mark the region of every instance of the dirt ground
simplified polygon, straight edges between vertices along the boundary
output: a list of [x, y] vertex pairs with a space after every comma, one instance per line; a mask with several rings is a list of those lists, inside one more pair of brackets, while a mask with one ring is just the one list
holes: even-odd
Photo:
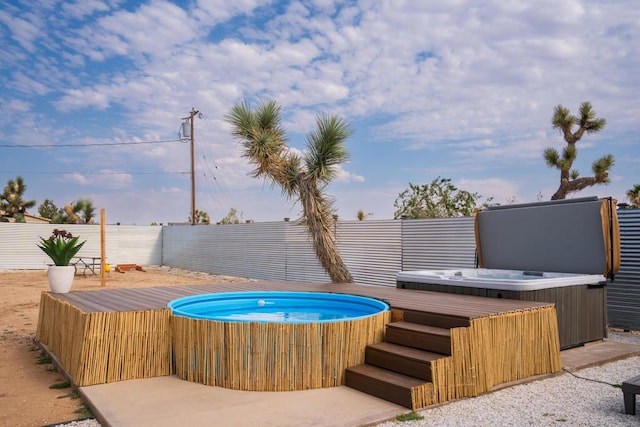
[[[69, 396], [72, 388], [50, 389], [50, 386], [64, 382], [65, 377], [56, 371], [51, 364], [38, 364], [41, 352], [34, 342], [38, 319], [39, 305], [41, 293], [49, 290], [46, 271], [0, 271], [0, 379], [0, 426], [14, 427], [25, 426], [41, 426], [67, 422], [79, 418], [79, 414], [74, 411], [81, 409], [82, 403], [80, 399]], [[101, 288], [100, 277], [76, 275], [71, 291], [171, 285], [205, 284], [243, 281], [247, 279], [193, 272], [165, 267], [145, 267], [145, 271], [129, 271], [125, 273], [111, 272], [107, 277], [105, 288]]]

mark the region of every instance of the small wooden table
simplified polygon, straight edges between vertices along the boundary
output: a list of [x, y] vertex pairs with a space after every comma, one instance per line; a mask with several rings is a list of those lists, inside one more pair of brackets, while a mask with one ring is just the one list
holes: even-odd
[[101, 264], [101, 257], [83, 256], [81, 257], [74, 257], [73, 259], [74, 261], [70, 264], [75, 266], [77, 272], [79, 267], [83, 269], [83, 275], [86, 277], [87, 270], [91, 271], [92, 275], [97, 275], [96, 270], [100, 268]]
[[621, 387], [623, 392], [625, 411], [626, 414], [635, 415], [636, 413], [636, 395], [640, 393], [640, 375], [623, 382]]

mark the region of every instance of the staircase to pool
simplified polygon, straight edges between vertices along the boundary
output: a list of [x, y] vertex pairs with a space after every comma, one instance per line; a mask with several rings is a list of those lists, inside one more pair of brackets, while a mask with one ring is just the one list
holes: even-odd
[[345, 385], [352, 388], [411, 409], [420, 409], [415, 394], [433, 388], [432, 365], [434, 361], [451, 357], [451, 328], [468, 327], [470, 323], [468, 319], [454, 316], [438, 315], [421, 312], [404, 311], [402, 320], [387, 323], [384, 342], [367, 346], [364, 364], [345, 369]]

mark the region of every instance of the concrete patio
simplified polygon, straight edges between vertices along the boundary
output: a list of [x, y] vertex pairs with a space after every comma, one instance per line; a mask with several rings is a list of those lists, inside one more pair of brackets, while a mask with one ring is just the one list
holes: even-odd
[[[408, 409], [346, 387], [339, 387], [291, 392], [247, 392], [207, 386], [178, 379], [175, 375], [139, 380], [132, 380], [84, 387], [80, 388], [81, 394], [103, 426], [172, 426], [176, 425], [207, 426], [215, 425], [254, 426], [369, 426], [394, 418], [399, 414], [406, 413]], [[562, 351], [561, 356], [564, 369], [573, 371], [610, 362], [640, 354], [640, 346], [610, 341], [601, 341]], [[517, 383], [502, 384], [495, 389], [511, 386]], [[541, 379], [533, 377], [516, 383]]]

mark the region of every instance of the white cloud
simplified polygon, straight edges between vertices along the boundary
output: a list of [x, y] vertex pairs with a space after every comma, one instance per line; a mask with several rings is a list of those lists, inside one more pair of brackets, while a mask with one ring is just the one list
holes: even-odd
[[63, 12], [73, 18], [79, 19], [95, 13], [96, 12], [105, 12], [109, 10], [109, 6], [105, 2], [97, 0], [79, 0], [77, 1], [70, 1], [62, 4], [61, 9], [62, 7]]
[[116, 170], [102, 169], [98, 170], [96, 174], [92, 180], [92, 185], [98, 187], [113, 189], [120, 189], [129, 187], [133, 181], [132, 174], [124, 172], [120, 172]]
[[95, 107], [100, 110], [106, 109], [109, 105], [109, 96], [104, 91], [98, 90], [93, 90], [69, 89], [66, 93], [56, 104], [62, 111], [67, 111], [84, 107]]
[[46, 85], [41, 82], [31, 78], [27, 76], [20, 72], [17, 72], [12, 75], [13, 81], [13, 88], [28, 94], [32, 94], [43, 95], [47, 93], [50, 89]]
[[[225, 205], [224, 209], [209, 201], [212, 216], [224, 216], [230, 204], [259, 215], [292, 216], [289, 206], [283, 211], [278, 191], [259, 195], [268, 185], [247, 175], [249, 167], [223, 118], [235, 102], [275, 98], [283, 105], [283, 118], [293, 146], [301, 150], [318, 113], [339, 114], [360, 127], [349, 142], [352, 162], [342, 166], [335, 188], [352, 200], [339, 200], [353, 216], [359, 207], [381, 219], [407, 182], [427, 182], [439, 175], [470, 185], [499, 202], [515, 194], [519, 202], [534, 201], [539, 190], [548, 198], [555, 188], [558, 175], [545, 167], [541, 152], [548, 146], [562, 147], [562, 137], [551, 130], [550, 119], [554, 106], [561, 103], [575, 112], [582, 101], [591, 100], [599, 115], [609, 120], [603, 133], [583, 137], [576, 165], [587, 175], [592, 160], [609, 151], [616, 156], [612, 185], [595, 191], [623, 193], [637, 176], [638, 103], [640, 56], [639, 37], [640, 7], [633, 1], [608, 2], [572, 0], [558, 4], [548, 0], [538, 4], [492, 0], [470, 6], [468, 2], [382, 2], [369, 0], [347, 4], [326, 0], [302, 2], [214, 1], [175, 2], [148, 0], [129, 7], [119, 1], [89, 1], [82, 3], [50, 3], [41, 10], [0, 12], [0, 36], [7, 47], [0, 54], [3, 95], [2, 112], [12, 117], [0, 119], [0, 136], [9, 140], [31, 143], [152, 140], [173, 138], [184, 116], [195, 106], [205, 117], [196, 120], [196, 168], [203, 195]], [[171, 174], [145, 178], [134, 173], [187, 171], [189, 164], [189, 144], [161, 144], [50, 152], [53, 165], [80, 165], [77, 171], [126, 171], [130, 177], [110, 184], [128, 186], [132, 203], [141, 199], [148, 206], [159, 207], [160, 187], [188, 191], [187, 177]], [[77, 183], [94, 177], [78, 173]], [[376, 200], [380, 207], [368, 207], [368, 200]], [[143, 187], [154, 188], [140, 196]]]
[[506, 204], [510, 199], [515, 197], [515, 200], [522, 200], [523, 198], [519, 193], [517, 186], [509, 180], [497, 178], [481, 179], [474, 179], [462, 178], [454, 183], [458, 189], [467, 191], [471, 193], [476, 193], [482, 196], [481, 202], [485, 201], [489, 198], [493, 198], [492, 203]]
[[203, 26], [214, 26], [219, 23], [223, 22], [235, 16], [243, 14], [248, 14], [260, 5], [268, 7], [270, 1], [242, 0], [238, 0], [231, 2], [220, 2], [216, 0], [196, 0], [197, 9], [193, 12]]
[[[90, 32], [91, 37], [102, 36], [102, 43], [98, 40], [98, 47], [108, 52], [110, 51], [118, 55], [143, 53], [150, 55], [164, 55], [173, 47], [192, 40], [196, 35], [194, 28], [194, 21], [190, 18], [185, 10], [169, 2], [161, 0], [156, 0], [147, 4], [142, 4], [135, 12], [119, 11], [98, 20], [98, 28]], [[115, 47], [109, 42], [116, 41]]]
[[3, 113], [2, 115], [4, 119], [8, 118], [5, 116], [17, 113], [24, 113], [30, 110], [31, 103], [22, 100], [14, 99], [1, 104]]
[[78, 173], [73, 173], [65, 176], [64, 178], [69, 181], [74, 182], [81, 185], [88, 185], [91, 181], [90, 179], [82, 174]]
[[365, 181], [365, 179], [363, 176], [349, 172], [342, 166], [338, 166], [336, 169], [337, 173], [336, 174], [336, 181], [350, 183], [350, 182], [361, 183]]
[[26, 50], [30, 52], [34, 52], [35, 48], [34, 44], [41, 34], [40, 28], [44, 27], [38, 16], [34, 14], [30, 14], [29, 17], [34, 22], [10, 14], [5, 11], [0, 10], [0, 23], [3, 23], [11, 31], [11, 37], [15, 40]]

